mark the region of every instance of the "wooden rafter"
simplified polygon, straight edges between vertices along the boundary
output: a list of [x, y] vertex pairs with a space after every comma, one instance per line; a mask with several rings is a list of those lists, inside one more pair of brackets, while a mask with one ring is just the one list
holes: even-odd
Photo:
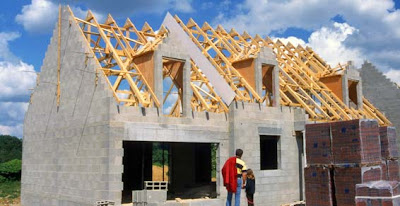
[[[106, 77], [106, 80], [110, 86], [117, 101], [129, 105], [137, 106], [139, 104], [145, 107], [155, 106], [160, 107], [159, 101], [139, 69], [133, 61], [135, 55], [141, 52], [150, 50], [148, 48], [154, 48], [154, 42], [147, 41], [145, 32], [139, 31], [131, 24], [129, 24], [130, 20], [128, 19], [124, 27], [119, 27], [110, 14], [104, 24], [99, 24], [93, 14], [89, 11], [86, 19], [75, 18], [76, 22], [80, 28], [82, 33], [86, 39], [89, 46], [92, 50], [94, 58], [101, 64], [100, 72]], [[155, 35], [159, 40], [164, 37]], [[132, 33], [134, 33], [137, 39], [133, 39]]]
[[344, 104], [325, 84], [320, 81], [321, 77], [343, 73], [346, 67], [342, 65], [332, 68], [309, 47], [305, 48], [300, 46], [295, 47], [290, 43], [284, 44], [279, 40], [275, 42], [269, 38], [263, 39], [257, 35], [253, 38], [245, 32], [241, 35], [233, 29], [228, 33], [223, 27], [219, 25], [216, 30], [217, 34], [212, 34], [213, 37], [219, 36], [226, 45], [217, 48], [221, 50], [228, 50], [232, 52], [229, 60], [232, 62], [239, 61], [257, 56], [263, 47], [268, 47], [272, 49], [276, 56], [280, 69], [279, 82], [280, 80], [280, 88], [281, 104], [289, 106], [294, 106], [303, 107], [312, 120], [321, 121], [346, 120], [360, 118], [372, 118], [377, 119], [383, 125], [391, 125], [390, 121], [371, 104], [364, 98], [363, 103], [364, 109], [357, 109], [351, 108]]
[[[154, 51], [168, 33], [164, 26], [161, 26], [157, 33], [152, 29], [150, 25], [146, 22], [141, 30], [137, 29], [130, 19], [127, 19], [122, 27], [118, 26], [115, 20], [109, 15], [105, 22], [101, 24], [95, 18], [92, 12], [89, 11], [87, 17], [84, 19], [74, 17], [75, 21], [80, 28], [83, 35], [92, 51], [93, 57], [101, 64], [100, 73], [103, 74], [111, 89], [117, 101], [127, 106], [137, 106], [140, 104], [145, 107], [154, 105], [160, 108], [161, 104], [142, 74], [142, 73], [133, 60], [134, 58], [151, 51]], [[192, 109], [196, 111], [223, 112], [228, 112], [228, 108], [217, 93], [199, 68], [191, 61], [191, 87], [193, 91], [193, 96], [191, 102]], [[182, 102], [179, 100], [173, 104], [170, 116], [179, 116]], [[70, 14], [73, 16], [71, 9]]]
[[[268, 47], [275, 53], [279, 68], [279, 80], [281, 105], [300, 107], [304, 108], [311, 120], [320, 121], [346, 120], [360, 118], [372, 118], [377, 119], [381, 125], [391, 125], [390, 121], [376, 108], [364, 98], [362, 103], [363, 109], [350, 108], [341, 101], [320, 79], [331, 75], [342, 75], [347, 66], [339, 65], [332, 68], [309, 47], [294, 46], [290, 43], [284, 44], [280, 41], [274, 41], [269, 38], [264, 39], [257, 35], [253, 37], [246, 33], [240, 34], [233, 29], [228, 32], [220, 24], [215, 30], [206, 22], [201, 27], [191, 18], [186, 25], [176, 16], [174, 17], [177, 22], [196, 45], [202, 52], [235, 92], [237, 101], [256, 102], [271, 102], [269, 92], [262, 95], [258, 94], [248, 81], [235, 67], [235, 63], [249, 59], [256, 58], [263, 48]], [[145, 23], [141, 30], [137, 29], [130, 19], [126, 19], [125, 25], [120, 28], [110, 14], [104, 23], [100, 24], [89, 10], [86, 19], [74, 18], [89, 46], [94, 59], [98, 61], [101, 66], [98, 70], [106, 79], [117, 101], [128, 106], [136, 106], [141, 105], [145, 107], [153, 106], [160, 107], [162, 103], [160, 103], [139, 67], [135, 64], [134, 59], [142, 55], [155, 50], [169, 33], [162, 25], [156, 33], [149, 24]], [[190, 104], [193, 111], [227, 112], [228, 108], [223, 102], [199, 67], [191, 60], [190, 86], [193, 92]], [[171, 116], [180, 116], [182, 104], [182, 90], [178, 89], [179, 99], [172, 105]], [[171, 73], [173, 65], [164, 65], [164, 76], [172, 79], [173, 85], [182, 84], [176, 81], [176, 74]]]
[[231, 87], [236, 94], [235, 99], [240, 101], [253, 102], [261, 102], [262, 99], [247, 81], [232, 65], [232, 63], [229, 59], [230, 55], [236, 50], [229, 46], [230, 44], [224, 39], [207, 23], [206, 23], [201, 27], [192, 19], [185, 25], [182, 20], [180, 20], [178, 16], [174, 16], [177, 22], [189, 36], [192, 40], [213, 65], [217, 70], [224, 78]]

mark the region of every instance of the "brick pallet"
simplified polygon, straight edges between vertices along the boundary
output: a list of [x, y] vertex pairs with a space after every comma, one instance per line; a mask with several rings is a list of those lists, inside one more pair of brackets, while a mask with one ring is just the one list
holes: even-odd
[[398, 160], [386, 160], [387, 172], [387, 179], [385, 180], [394, 181], [400, 181], [399, 172], [399, 164]]
[[332, 151], [334, 159], [334, 164], [339, 164], [356, 163], [367, 164], [373, 162], [381, 162], [381, 152], [379, 132], [379, 128], [378, 124], [376, 120], [351, 120], [349, 121], [335, 122], [331, 123], [332, 135]]
[[373, 166], [348, 165], [347, 165], [335, 165], [334, 172], [335, 195], [337, 204], [341, 206], [345, 206], [349, 205], [354, 206], [355, 202], [356, 190], [355, 185], [360, 183], [372, 181], [376, 181], [381, 180], [382, 169], [381, 165]]
[[374, 181], [356, 185], [356, 191], [357, 195], [355, 199], [356, 199], [356, 205], [359, 206], [396, 206], [400, 205], [400, 193], [399, 182], [395, 181], [386, 181], [380, 180], [382, 181]]
[[307, 202], [307, 206], [333, 206], [332, 189], [332, 181], [330, 173], [330, 169], [326, 167], [310, 166], [304, 169], [305, 179], [306, 185], [305, 183], [306, 198]]
[[[399, 179], [399, 170], [398, 159], [399, 153], [397, 149], [396, 136], [395, 129], [391, 127], [382, 127], [380, 128], [376, 120], [352, 120], [339, 122], [311, 124], [306, 125], [306, 154], [308, 167], [305, 169], [306, 199], [308, 206], [319, 205], [338, 205], [343, 206], [352, 205], [356, 205], [356, 193], [357, 195], [357, 205], [400, 205], [400, 201], [398, 196], [388, 196], [385, 198], [380, 197], [388, 190], [382, 189], [378, 190], [374, 188], [367, 190], [366, 196], [360, 196], [362, 190], [356, 190], [356, 185], [361, 184], [385, 180], [395, 180], [393, 184], [396, 184]], [[369, 196], [375, 194], [378, 196]]]
[[394, 127], [380, 127], [379, 130], [380, 134], [381, 148], [381, 155], [383, 159], [398, 159], [399, 157], [399, 153], [397, 145], [397, 138], [396, 131]]
[[307, 162], [312, 165], [317, 164], [323, 164], [328, 165], [333, 164], [333, 158], [331, 154], [331, 131], [329, 123], [320, 123], [316, 124], [310, 124], [306, 125], [305, 136], [306, 134], [306, 154]]

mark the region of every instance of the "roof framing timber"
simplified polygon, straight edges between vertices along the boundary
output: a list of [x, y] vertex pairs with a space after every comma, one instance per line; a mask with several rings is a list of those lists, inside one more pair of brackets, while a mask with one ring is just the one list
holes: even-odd
[[[253, 37], [246, 32], [240, 34], [232, 28], [229, 32], [219, 25], [214, 29], [206, 21], [201, 27], [191, 18], [186, 24], [176, 15], [174, 19], [229, 85], [236, 94], [235, 101], [255, 102], [262, 103], [268, 100], [267, 93], [263, 96], [257, 92], [233, 65], [237, 62], [252, 58], [257, 58], [262, 49], [266, 47], [270, 48], [276, 56], [279, 68], [279, 80], [281, 104], [287, 106], [300, 107], [304, 108], [310, 119], [316, 121], [324, 121], [347, 120], [361, 118], [373, 118], [378, 120], [381, 125], [391, 125], [390, 121], [364, 97], [363, 100], [363, 109], [350, 108], [341, 101], [325, 84], [321, 82], [320, 78], [332, 75], [343, 75], [346, 65], [339, 65], [332, 68], [309, 47], [295, 46], [290, 43], [285, 44], [280, 41], [274, 41], [268, 37], [264, 39], [257, 35]], [[158, 45], [168, 36], [169, 31], [162, 26], [156, 33], [151, 26], [146, 22], [141, 30], [137, 29], [130, 19], [126, 19], [125, 25], [120, 28], [110, 14], [103, 25], [99, 23], [90, 11], [85, 19], [76, 18], [70, 9], [72, 15], [91, 49], [90, 54], [102, 66], [96, 70], [103, 74], [118, 103], [123, 103], [128, 106], [161, 107], [160, 103], [139, 67], [134, 62], [135, 58], [148, 52], [156, 50]], [[228, 108], [199, 67], [191, 59], [190, 66], [190, 87], [193, 92], [190, 104], [194, 111], [228, 112]], [[170, 116], [179, 116], [181, 106], [178, 100], [170, 114]]]

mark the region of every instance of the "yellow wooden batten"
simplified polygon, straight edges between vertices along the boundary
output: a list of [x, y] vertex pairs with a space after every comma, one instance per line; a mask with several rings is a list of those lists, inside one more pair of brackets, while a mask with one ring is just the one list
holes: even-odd
[[[335, 75], [342, 75], [347, 66], [339, 65], [332, 68], [309, 47], [295, 46], [290, 43], [284, 44], [280, 41], [273, 41], [268, 37], [264, 39], [257, 35], [253, 37], [246, 32], [239, 34], [234, 28], [228, 32], [220, 24], [214, 29], [206, 22], [200, 27], [192, 18], [185, 25], [179, 17], [175, 16], [176, 21], [222, 76], [236, 94], [235, 100], [239, 101], [263, 103], [269, 99], [268, 94], [262, 96], [258, 94], [250, 83], [234, 66], [238, 62], [257, 57], [264, 47], [270, 48], [276, 56], [279, 68], [280, 101], [282, 105], [304, 108], [310, 119], [314, 121], [327, 121], [346, 120], [362, 118], [370, 118], [377, 119], [381, 125], [391, 125], [390, 121], [376, 108], [363, 97], [363, 109], [350, 108], [323, 83], [320, 78]], [[140, 106], [148, 107], [152, 106], [161, 107], [162, 103], [158, 100], [149, 83], [149, 77], [145, 77], [140, 69], [135, 63], [134, 59], [148, 53], [156, 50], [158, 46], [168, 34], [168, 30], [161, 26], [157, 33], [153, 29], [146, 21], [141, 30], [137, 29], [130, 19], [126, 20], [124, 26], [119, 27], [110, 14], [103, 24], [98, 23], [93, 14], [89, 11], [86, 19], [73, 18], [83, 34], [94, 58], [102, 67], [98, 69], [106, 79], [117, 101], [128, 106]], [[191, 61], [190, 86], [193, 92], [190, 104], [193, 111], [206, 111], [219, 113], [228, 111], [227, 105], [223, 102], [206, 77], [193, 61]], [[181, 116], [181, 97], [174, 104], [170, 116]], [[168, 68], [165, 68], [164, 77], [176, 78], [167, 72]], [[126, 82], [129, 86], [129, 90], [121, 88], [122, 82]]]

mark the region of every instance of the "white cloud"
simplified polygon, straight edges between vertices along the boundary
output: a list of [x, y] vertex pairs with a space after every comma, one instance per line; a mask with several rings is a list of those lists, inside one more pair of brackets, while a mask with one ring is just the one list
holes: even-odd
[[15, 136], [21, 138], [22, 138], [23, 134], [23, 124], [17, 124], [19, 125], [12, 126], [8, 126], [0, 125], [0, 134], [5, 135], [10, 135]]
[[[247, 0], [237, 5], [232, 12], [222, 12], [214, 19], [213, 24], [221, 24], [228, 29], [233, 27], [240, 32], [245, 30], [252, 34], [269, 35], [272, 31], [277, 37], [287, 29], [292, 28], [302, 29], [312, 33], [307, 43], [332, 65], [339, 61], [342, 62], [352, 59], [358, 66], [363, 58], [367, 59], [381, 69], [385, 71], [391, 68], [395, 68], [400, 69], [400, 59], [398, 55], [400, 52], [400, 10], [395, 8], [393, 0], [339, 0], [335, 1], [331, 0], [287, 0], [283, 1], [279, 0]], [[347, 24], [340, 24], [332, 25], [332, 17], [341, 16]]]
[[194, 10], [191, 5], [192, 1], [193, 0], [183, 0], [185, 1], [179, 0], [175, 0], [173, 8], [176, 12], [177, 11], [185, 13], [190, 13], [194, 11]]
[[304, 47], [305, 45], [306, 47], [306, 45], [305, 41], [299, 38], [292, 36], [286, 38], [272, 37], [272, 38], [274, 41], [279, 40], [283, 43], [286, 44], [290, 42], [294, 46], [300, 45]]
[[[91, 1], [77, 0], [73, 2], [67, 1], [65, 0], [64, 3], [69, 4], [75, 15], [80, 18], [86, 17], [87, 12], [88, 11], [79, 6], [84, 5], [92, 11], [99, 22], [103, 22], [108, 13], [110, 13], [115, 17], [123, 17], [125, 18], [133, 14], [140, 13], [161, 13], [168, 10], [172, 10], [184, 13], [189, 13], [194, 11], [192, 4], [192, 0], [164, 0], [160, 1], [156, 0], [138, 1], [125, 0], [105, 1]], [[56, 23], [58, 15], [58, 3], [61, 1], [49, 0], [32, 0], [30, 4], [23, 6], [21, 12], [15, 18], [16, 22], [22, 25], [26, 31], [37, 33], [49, 33], [54, 27]]]
[[28, 106], [28, 103], [24, 102], [0, 102], [0, 134], [13, 135], [18, 137], [22, 137], [23, 125], [24, 116]]
[[31, 89], [35, 86], [36, 78], [36, 74], [33, 66], [23, 62], [16, 57], [9, 49], [8, 42], [14, 40], [20, 36], [18, 33], [12, 32], [8, 33], [4, 32], [0, 32], [0, 106], [0, 134], [7, 134], [22, 137], [23, 121], [25, 113], [27, 109], [30, 92], [29, 89]]
[[[32, 0], [31, 4], [25, 5], [22, 9], [20, 14], [15, 17], [16, 22], [22, 25], [26, 31], [37, 33], [49, 33], [55, 27], [58, 16], [58, 5], [50, 0]], [[73, 11], [75, 16], [82, 18], [86, 17], [88, 11], [75, 6], [71, 6], [71, 10]], [[102, 14], [95, 11], [92, 11], [99, 22], [103, 22], [105, 19], [105, 15]]]
[[39, 33], [44, 33], [52, 30], [56, 22], [58, 11], [58, 6], [52, 2], [47, 0], [32, 0], [31, 4], [23, 6], [21, 13], [17, 15], [15, 19], [17, 23], [22, 24], [25, 30], [32, 32]]
[[285, 44], [289, 42], [295, 46], [299, 45], [299, 44], [303, 47], [310, 47], [329, 64], [334, 67], [339, 63], [344, 64], [351, 59], [356, 67], [360, 67], [363, 62], [363, 56], [359, 50], [346, 47], [344, 44], [344, 42], [349, 36], [358, 31], [356, 28], [352, 27], [346, 23], [338, 23], [334, 22], [333, 24], [319, 29], [312, 33], [308, 39], [307, 43], [303, 40], [299, 38], [292, 36], [285, 38], [279, 38], [275, 37], [271, 38], [275, 41], [279, 39], [279, 40]]
[[[72, 13], [73, 11], [74, 16], [82, 19], [86, 18], [88, 10], [84, 10], [79, 7], [71, 7]], [[95, 17], [98, 22], [100, 22], [100, 23], [105, 21], [106, 20], [106, 16], [100, 13], [95, 11], [91, 11]]]
[[391, 79], [391, 80], [399, 85], [400, 85], [400, 70], [394, 70], [392, 69], [387, 72], [383, 74], [388, 78]]
[[15, 102], [28, 101], [30, 92], [29, 89], [32, 89], [35, 85], [36, 79], [36, 75], [34, 69], [34, 67], [23, 62], [22, 61], [16, 64], [4, 61], [0, 63], [0, 101], [11, 101]]
[[332, 26], [328, 27], [323, 27], [316, 31], [311, 34], [308, 40], [308, 45], [331, 66], [335, 66], [339, 63], [345, 63], [351, 59], [356, 67], [360, 67], [363, 62], [363, 56], [359, 50], [355, 48], [349, 48], [344, 45], [344, 42], [349, 36], [358, 31], [356, 28], [352, 27], [346, 23], [338, 23], [334, 22]]
[[18, 61], [18, 58], [9, 50], [8, 46], [8, 42], [11, 41], [12, 41], [20, 37], [20, 34], [16, 32], [0, 32], [0, 60], [4, 60], [14, 62]]

